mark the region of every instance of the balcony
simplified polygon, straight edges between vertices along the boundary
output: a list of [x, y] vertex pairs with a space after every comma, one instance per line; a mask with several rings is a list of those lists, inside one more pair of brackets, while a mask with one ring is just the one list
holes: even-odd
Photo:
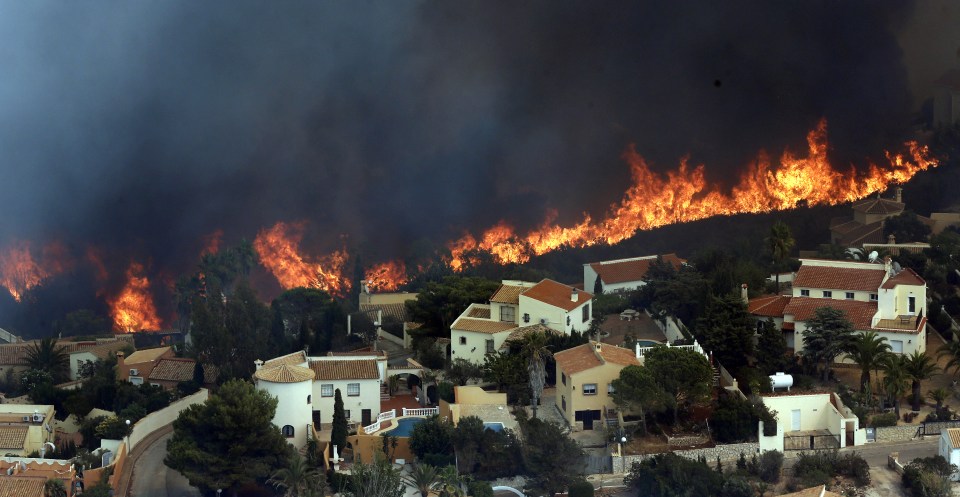
[[874, 327], [875, 329], [884, 330], [918, 332], [919, 325], [926, 320], [921, 317], [913, 315], [902, 315], [892, 319], [879, 319]]

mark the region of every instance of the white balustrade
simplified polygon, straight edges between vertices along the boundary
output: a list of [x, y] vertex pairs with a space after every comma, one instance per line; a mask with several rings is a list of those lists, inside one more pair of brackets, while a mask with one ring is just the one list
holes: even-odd
[[411, 416], [426, 417], [434, 415], [439, 415], [439, 410], [438, 406], [433, 408], [424, 408], [412, 409], [402, 408], [403, 416]]
[[377, 417], [376, 421], [372, 424], [363, 428], [364, 434], [371, 434], [379, 430], [382, 422], [385, 421], [396, 418], [396, 413], [395, 409], [393, 410], [387, 411], [380, 413]]

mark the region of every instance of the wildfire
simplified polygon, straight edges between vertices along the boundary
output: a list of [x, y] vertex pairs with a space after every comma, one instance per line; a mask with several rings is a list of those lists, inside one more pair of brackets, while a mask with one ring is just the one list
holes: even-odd
[[366, 271], [365, 279], [370, 290], [389, 291], [394, 291], [408, 282], [406, 267], [404, 263], [400, 261], [393, 261], [378, 264]]
[[111, 313], [116, 329], [127, 333], [145, 330], [159, 330], [163, 326], [158, 315], [150, 291], [150, 283], [145, 273], [143, 264], [132, 262], [126, 272], [127, 281], [121, 292], [114, 300], [110, 301]]
[[554, 226], [555, 212], [551, 212], [539, 228], [521, 237], [504, 221], [485, 231], [479, 240], [469, 233], [448, 245], [451, 254], [450, 267], [456, 271], [472, 260], [471, 251], [489, 252], [497, 263], [524, 263], [534, 256], [565, 246], [582, 247], [600, 243], [615, 244], [632, 236], [638, 231], [720, 215], [767, 212], [793, 208], [803, 201], [810, 205], [826, 204], [831, 205], [856, 200], [885, 189], [891, 184], [906, 182], [918, 172], [938, 165], [925, 147], [908, 141], [908, 154], [886, 154], [889, 165], [882, 167], [872, 163], [864, 174], [852, 168], [846, 173], [836, 171], [827, 160], [827, 139], [826, 122], [822, 121], [807, 135], [808, 149], [806, 157], [799, 157], [785, 150], [776, 166], [762, 152], [742, 175], [739, 182], [728, 194], [706, 181], [704, 165], [692, 167], [683, 159], [677, 170], [662, 175], [652, 172], [643, 158], [631, 146], [623, 156], [630, 166], [633, 182], [619, 203], [613, 204], [604, 218], [596, 222], [587, 214], [580, 223], [568, 227]]
[[61, 243], [57, 242], [50, 243], [41, 249], [39, 259], [35, 258], [30, 241], [15, 241], [0, 253], [0, 285], [6, 288], [16, 301], [20, 302], [26, 292], [40, 284], [45, 279], [60, 273], [68, 269], [72, 263], [67, 250]]
[[219, 249], [222, 242], [222, 238], [224, 233], [222, 229], [218, 229], [203, 237], [202, 238], [204, 246], [201, 252], [201, 256], [209, 254], [215, 254], [219, 252]]
[[351, 281], [343, 276], [348, 256], [345, 250], [336, 251], [331, 254], [314, 258], [310, 261], [299, 253], [299, 246], [303, 236], [303, 224], [278, 222], [273, 227], [261, 230], [256, 237], [253, 244], [260, 257], [261, 262], [277, 279], [283, 288], [308, 287], [317, 288], [341, 296], [346, 294], [351, 288]]

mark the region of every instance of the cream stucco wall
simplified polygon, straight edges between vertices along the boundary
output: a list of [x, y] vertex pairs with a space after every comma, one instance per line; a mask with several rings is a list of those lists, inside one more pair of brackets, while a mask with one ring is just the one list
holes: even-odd
[[451, 329], [451, 359], [464, 359], [476, 364], [483, 364], [487, 351], [487, 340], [493, 340], [493, 350], [497, 352], [509, 336], [511, 330], [493, 334], [487, 333], [475, 332]]
[[865, 442], [865, 434], [860, 430], [858, 418], [836, 398], [837, 406], [830, 399], [836, 394], [824, 393], [812, 394], [787, 395], [779, 396], [762, 396], [763, 403], [770, 409], [776, 411], [779, 432], [781, 427], [784, 433], [795, 431], [794, 418], [794, 411], [799, 411], [799, 431], [826, 430], [838, 437], [841, 449], [847, 445], [846, 434], [848, 430], [854, 434], [854, 445]]
[[[615, 407], [614, 403], [608, 392], [608, 387], [613, 380], [618, 378], [623, 366], [611, 363], [607, 363], [596, 367], [567, 376], [558, 365], [557, 369], [556, 404], [562, 413], [564, 418], [571, 426], [575, 425], [575, 411], [594, 410], [602, 410]], [[597, 391], [595, 395], [584, 395], [583, 390], [583, 384], [597, 384]], [[564, 398], [566, 402], [566, 409], [562, 408]], [[562, 379], [566, 377], [565, 383]]]
[[[538, 324], [543, 320], [543, 324], [553, 329], [569, 334], [575, 329], [582, 332], [588, 329], [592, 320], [592, 312], [588, 312], [588, 319], [583, 321], [583, 308], [592, 304], [591, 299], [585, 299], [575, 308], [569, 312], [565, 310], [520, 294], [521, 326]], [[525, 313], [530, 315], [530, 323], [523, 322], [522, 317]], [[570, 324], [566, 324], [568, 315], [570, 319]]]
[[273, 421], [278, 430], [288, 425], [294, 429], [293, 437], [288, 437], [287, 441], [299, 450], [306, 445], [307, 439], [308, 425], [312, 425], [312, 381], [308, 379], [300, 382], [278, 383], [262, 380], [257, 380], [257, 387], [265, 391], [272, 396], [277, 398], [278, 402]]
[[[335, 390], [340, 389], [345, 410], [350, 410], [348, 421], [360, 423], [362, 419], [362, 409], [371, 409], [371, 419], [375, 419], [380, 413], [380, 380], [314, 380], [312, 384], [312, 395], [313, 411], [319, 413], [320, 423], [326, 425], [332, 423], [335, 397]], [[349, 396], [347, 388], [348, 383], [360, 383], [360, 396]], [[323, 385], [333, 385], [334, 394], [326, 398], [321, 395]]]

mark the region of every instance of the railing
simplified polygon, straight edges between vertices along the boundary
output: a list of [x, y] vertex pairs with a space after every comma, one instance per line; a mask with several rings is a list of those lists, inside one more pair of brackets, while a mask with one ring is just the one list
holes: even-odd
[[364, 433], [369, 435], [379, 430], [382, 422], [392, 419], [396, 418], [396, 413], [395, 409], [383, 412], [378, 415], [376, 421], [372, 424], [363, 428]]
[[[707, 354], [695, 339], [693, 345], [682, 345], [672, 346], [669, 342], [664, 345], [667, 347], [686, 348], [694, 351], [706, 357], [707, 357]], [[638, 344], [635, 349], [636, 356], [638, 359], [644, 357], [645, 353], [654, 349], [654, 347], [640, 347]]]
[[412, 409], [402, 408], [402, 416], [413, 416], [426, 417], [434, 415], [439, 415], [439, 410], [438, 406], [433, 408], [424, 408]]

